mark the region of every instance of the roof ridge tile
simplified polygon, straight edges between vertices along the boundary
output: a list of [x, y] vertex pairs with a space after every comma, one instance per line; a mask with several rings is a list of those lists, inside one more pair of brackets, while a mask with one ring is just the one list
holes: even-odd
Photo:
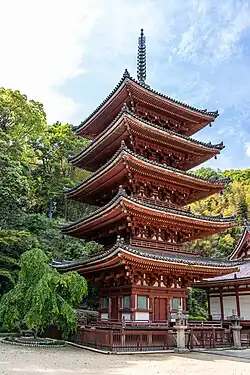
[[204, 115], [210, 116], [214, 118], [212, 121], [219, 116], [218, 110], [214, 111], [209, 111], [196, 108], [183, 102], [177, 100], [167, 95], [161, 93], [156, 90], [152, 89], [149, 85], [142, 85], [135, 79], [130, 75], [127, 69], [126, 68], [121, 79], [120, 80], [113, 89], [106, 97], [91, 113], [86, 119], [81, 122], [79, 126], [77, 126], [75, 130], [78, 131], [82, 128], [91, 117], [96, 114], [101, 107], [107, 102], [120, 87], [125, 80], [130, 80], [135, 83], [139, 85], [138, 86], [142, 87], [148, 91], [157, 95], [172, 102], [172, 103], [176, 104], [193, 111]]

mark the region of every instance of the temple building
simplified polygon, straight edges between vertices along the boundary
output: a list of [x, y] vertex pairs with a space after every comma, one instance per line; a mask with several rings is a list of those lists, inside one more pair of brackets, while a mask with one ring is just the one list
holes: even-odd
[[199, 282], [196, 286], [207, 290], [208, 296], [208, 313], [211, 320], [222, 320], [226, 324], [231, 318], [234, 315], [240, 318], [243, 328], [247, 327], [250, 328], [250, 234], [249, 229], [246, 225], [243, 229], [241, 237], [236, 246], [229, 259], [233, 262], [237, 260], [241, 261], [238, 266], [238, 272], [234, 272], [227, 275], [220, 276]]
[[190, 241], [212, 235], [226, 230], [234, 225], [235, 217], [211, 216], [201, 216], [192, 213], [186, 206], [193, 202], [222, 191], [229, 181], [225, 179], [209, 180], [197, 176], [188, 170], [218, 155], [224, 147], [222, 143], [214, 144], [201, 142], [191, 138], [195, 133], [216, 120], [219, 111], [200, 110], [153, 90], [146, 82], [146, 52], [145, 37], [142, 30], [138, 43], [137, 80], [133, 79], [127, 70], [117, 85], [107, 97], [76, 130], [77, 135], [91, 140], [91, 144], [70, 159], [73, 166], [93, 172], [88, 178], [66, 192], [67, 198], [99, 207], [95, 212], [75, 222], [70, 222], [61, 229], [64, 234], [98, 242], [103, 245], [103, 251], [83, 261], [54, 262], [54, 267], [61, 271], [76, 270], [100, 290], [99, 313], [98, 324], [102, 326], [109, 322], [109, 327], [116, 326], [118, 322], [141, 322], [142, 327], [147, 322], [163, 322], [166, 326], [180, 307], [186, 313], [187, 288], [195, 281], [216, 277], [220, 277], [237, 271], [237, 262], [202, 258], [191, 248]]

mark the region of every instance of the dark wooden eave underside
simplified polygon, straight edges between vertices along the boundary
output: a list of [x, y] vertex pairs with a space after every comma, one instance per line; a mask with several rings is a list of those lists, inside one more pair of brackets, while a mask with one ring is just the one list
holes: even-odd
[[185, 273], [205, 277], [224, 275], [238, 270], [237, 264], [233, 262], [218, 260], [190, 255], [176, 254], [132, 247], [121, 243], [117, 243], [109, 250], [83, 261], [65, 261], [59, 262], [53, 261], [52, 266], [60, 271], [68, 271], [75, 270], [83, 274], [87, 274], [93, 272], [110, 269], [123, 265], [130, 264], [141, 269], [152, 270], [156, 269], [161, 270], [163, 274], [180, 274]]
[[227, 181], [223, 180], [217, 180], [217, 181], [199, 178], [198, 176], [171, 168], [146, 159], [137, 155], [124, 146], [122, 146], [111, 160], [108, 161], [105, 165], [86, 180], [74, 187], [66, 191], [66, 197], [85, 202], [89, 202], [93, 200], [93, 198], [112, 188], [121, 184], [130, 171], [145, 178], [149, 176], [156, 179], [159, 187], [162, 184], [167, 185], [167, 184], [178, 187], [181, 189], [188, 189], [196, 190], [196, 195], [190, 196], [190, 200], [187, 200], [186, 204], [190, 204], [195, 200], [207, 197], [224, 189]]
[[131, 77], [127, 71], [114, 89], [99, 106], [92, 113], [86, 120], [81, 123], [77, 130], [77, 134], [86, 137], [93, 138], [105, 129], [108, 125], [120, 111], [124, 103], [129, 103], [132, 101], [138, 101], [153, 108], [159, 109], [166, 114], [173, 115], [190, 123], [189, 130], [186, 135], [190, 136], [214, 120], [218, 116], [218, 112], [208, 112], [205, 110], [201, 110], [178, 101], [162, 94], [148, 87], [140, 85], [136, 80]]
[[75, 222], [62, 227], [62, 232], [66, 234], [81, 237], [87, 237], [112, 224], [112, 226], [121, 221], [126, 221], [129, 216], [139, 218], [141, 221], [153, 223], [167, 229], [169, 225], [175, 225], [177, 230], [181, 228], [185, 229], [190, 228], [191, 231], [194, 228], [199, 229], [199, 235], [195, 237], [190, 237], [190, 240], [204, 237], [223, 231], [233, 226], [236, 217], [214, 217], [198, 215], [193, 214], [187, 211], [175, 210], [177, 209], [164, 208], [154, 205], [141, 202], [133, 198], [130, 198], [119, 192], [117, 196], [113, 198], [109, 204], [99, 209], [89, 216]]
[[184, 167], [185, 170], [192, 168], [208, 160], [218, 154], [224, 147], [222, 143], [215, 145], [198, 141], [153, 124], [140, 118], [128, 110], [126, 110], [119, 113], [119, 114], [115, 119], [103, 132], [98, 135], [96, 139], [83, 150], [71, 158], [71, 163], [75, 166], [82, 167], [89, 170], [96, 170], [103, 161], [104, 160], [108, 160], [119, 148], [122, 140], [128, 140], [131, 136], [131, 135], [140, 139], [151, 142], [160, 147], [165, 147], [181, 154], [194, 156], [193, 160], [188, 161]]

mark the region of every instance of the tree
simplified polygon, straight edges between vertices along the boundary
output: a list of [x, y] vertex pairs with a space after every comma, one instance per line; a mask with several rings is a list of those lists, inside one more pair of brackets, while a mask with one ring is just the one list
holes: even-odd
[[242, 196], [239, 201], [239, 202], [237, 206], [237, 213], [240, 223], [243, 224], [247, 222], [248, 220], [248, 206], [246, 200], [247, 199], [243, 196]]
[[[38, 244], [37, 239], [29, 232], [21, 230], [7, 229], [0, 229], [0, 296], [11, 288], [15, 282], [17, 278], [17, 271], [19, 268], [19, 261], [21, 254], [25, 252], [27, 249], [31, 249]], [[20, 219], [20, 215], [18, 218]]]
[[28, 208], [29, 192], [29, 184], [27, 172], [19, 161], [14, 160], [9, 156], [5, 154], [0, 150], [0, 216], [0, 226], [3, 226], [8, 221], [10, 216], [17, 214], [17, 211], [25, 210]]
[[21, 256], [20, 269], [18, 280], [15, 286], [0, 299], [0, 321], [5, 329], [14, 330], [24, 321], [28, 328], [34, 331], [35, 338], [38, 333], [42, 333], [45, 329], [51, 325], [56, 325], [65, 338], [77, 329], [77, 318], [75, 308], [82, 300], [83, 295], [87, 294], [87, 284], [85, 279], [76, 272], [70, 272], [61, 274], [51, 267], [49, 263], [49, 259], [43, 251], [39, 249], [35, 249], [26, 252]]
[[81, 239], [63, 235], [59, 226], [63, 223], [61, 218], [59, 222], [57, 219], [50, 220], [46, 215], [36, 214], [35, 213], [23, 216], [19, 223], [19, 229], [32, 234], [33, 235], [33, 239], [37, 244], [37, 246], [43, 250], [48, 257], [58, 260], [63, 260], [82, 259], [86, 258], [102, 249], [102, 246], [94, 242], [86, 242]]
[[2, 146], [0, 150], [0, 255], [0, 295], [12, 286], [16, 277], [16, 272], [19, 257], [25, 248], [29, 248], [28, 243], [31, 239], [29, 233], [21, 230], [14, 229], [18, 224], [23, 213], [28, 210], [30, 189], [29, 188], [28, 173], [22, 163], [14, 158], [11, 152], [8, 155], [8, 148], [6, 144], [8, 137], [4, 137], [0, 139], [0, 146]]
[[192, 172], [196, 175], [207, 179], [217, 179], [222, 177], [222, 175], [221, 171], [215, 171], [214, 169], [207, 167], [202, 167]]
[[25, 146], [28, 144], [28, 140], [35, 139], [42, 133], [46, 125], [46, 115], [43, 109], [43, 105], [40, 103], [33, 100], [28, 100], [26, 95], [21, 94], [19, 90], [12, 90], [0, 88], [0, 129], [11, 137], [13, 142], [18, 141]]
[[206, 292], [203, 290], [191, 288], [189, 288], [187, 302], [187, 308], [189, 315], [190, 316], [194, 318], [197, 317], [206, 317], [207, 313], [207, 299]]
[[13, 271], [18, 269], [18, 263], [14, 258], [4, 255], [0, 254], [0, 297], [5, 292], [9, 290], [11, 286], [15, 285], [15, 274]]
[[57, 123], [46, 127], [45, 131], [32, 144], [34, 155], [32, 162], [32, 173], [34, 184], [34, 188], [32, 198], [33, 211], [39, 213], [49, 211], [49, 203], [52, 199], [56, 204], [56, 208], [54, 211], [54, 215], [63, 217], [65, 204], [63, 190], [66, 187], [70, 187], [76, 184], [76, 182], [88, 175], [90, 173], [74, 169], [69, 162], [68, 158], [87, 146], [88, 140], [81, 138], [77, 138], [72, 129], [72, 125]]

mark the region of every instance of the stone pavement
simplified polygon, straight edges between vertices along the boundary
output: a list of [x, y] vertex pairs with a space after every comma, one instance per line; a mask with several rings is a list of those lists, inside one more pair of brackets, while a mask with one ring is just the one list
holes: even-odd
[[250, 360], [250, 348], [245, 348], [240, 350], [232, 349], [200, 349], [194, 350], [192, 351], [198, 352], [216, 355], [219, 355], [233, 357], [239, 358], [246, 359]]
[[[81, 349], [72, 347], [58, 348], [36, 348], [20, 347], [3, 344], [0, 344], [0, 375], [108, 375], [139, 375], [143, 374], [154, 375], [250, 375], [250, 363], [249, 359], [226, 357], [223, 350], [223, 355], [216, 355], [203, 352], [191, 352], [179, 355], [174, 353], [152, 354], [126, 355], [107, 355], [96, 353]], [[245, 351], [237, 351], [237, 354], [249, 354], [249, 350]]]

